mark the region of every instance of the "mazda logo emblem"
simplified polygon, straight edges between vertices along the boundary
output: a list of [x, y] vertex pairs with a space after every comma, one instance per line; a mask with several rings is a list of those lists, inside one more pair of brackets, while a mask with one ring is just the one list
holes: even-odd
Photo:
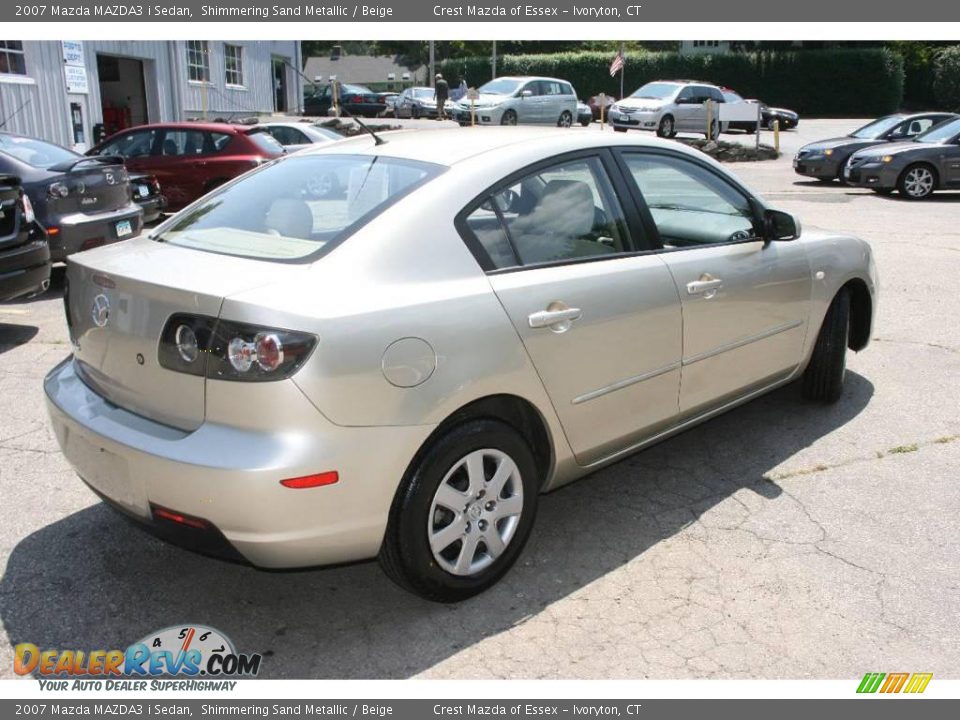
[[105, 177], [107, 184], [111, 185], [115, 184], [116, 180], [114, 174], [111, 172], [106, 172]]
[[109, 321], [110, 305], [108, 297], [103, 294], [99, 294], [94, 299], [92, 307], [92, 319], [94, 324], [98, 327], [105, 327]]

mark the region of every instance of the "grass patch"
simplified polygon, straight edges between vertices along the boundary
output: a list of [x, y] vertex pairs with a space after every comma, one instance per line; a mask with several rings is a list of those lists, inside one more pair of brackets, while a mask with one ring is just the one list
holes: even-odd
[[890, 454], [904, 454], [914, 452], [918, 450], [919, 446], [915, 444], [900, 445], [890, 449], [888, 452]]

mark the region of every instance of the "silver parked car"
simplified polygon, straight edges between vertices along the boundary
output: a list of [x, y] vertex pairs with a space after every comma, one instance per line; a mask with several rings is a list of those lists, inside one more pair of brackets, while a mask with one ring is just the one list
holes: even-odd
[[[578, 102], [576, 93], [571, 84], [565, 80], [545, 77], [499, 77], [478, 88], [479, 97], [473, 102], [477, 124], [489, 125], [545, 124], [569, 127], [576, 121], [578, 113]], [[462, 122], [469, 122], [471, 109], [470, 100], [462, 100], [451, 105], [453, 115]]]
[[[659, 137], [673, 137], [679, 132], [707, 134], [708, 113], [706, 104], [708, 100], [718, 103], [725, 103], [724, 95], [720, 88], [708, 83], [681, 80], [673, 81], [656, 81], [645, 84], [628, 97], [618, 101], [609, 108], [608, 121], [615, 130], [623, 132], [629, 129], [638, 129], [655, 131]], [[727, 129], [727, 123], [720, 123], [718, 117], [711, 119], [711, 136], [715, 138]]]
[[907, 199], [916, 200], [927, 198], [937, 190], [960, 189], [960, 118], [954, 118], [938, 125], [916, 136], [912, 141], [876, 146], [855, 152], [844, 166], [843, 177], [848, 184], [870, 188], [881, 194], [888, 194], [896, 190]]
[[398, 118], [436, 118], [438, 114], [438, 108], [434, 87], [409, 87], [402, 91], [397, 98], [394, 105], [394, 115]]
[[[394, 581], [430, 599], [455, 602], [496, 583], [518, 557], [535, 520], [538, 496], [783, 384], [799, 380], [807, 398], [835, 402], [842, 393], [846, 349], [862, 350], [870, 338], [878, 283], [869, 245], [850, 236], [801, 230], [793, 216], [770, 208], [720, 165], [698, 152], [660, 140], [510, 128], [396, 133], [378, 145], [367, 135], [281, 158], [210, 193], [146, 236], [69, 258], [65, 304], [73, 352], [44, 379], [49, 414], [60, 447], [83, 481], [115, 508], [180, 542], [274, 569], [378, 558]], [[310, 200], [304, 192], [307, 177], [340, 169], [350, 180], [342, 198]]]
[[319, 144], [324, 144], [344, 139], [343, 135], [333, 130], [314, 123], [306, 122], [266, 122], [254, 126], [254, 129], [263, 131], [273, 137], [289, 153], [298, 151]]

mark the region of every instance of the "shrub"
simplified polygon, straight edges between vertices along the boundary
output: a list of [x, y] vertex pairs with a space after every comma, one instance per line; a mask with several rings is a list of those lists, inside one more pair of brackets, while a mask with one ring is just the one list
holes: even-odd
[[952, 111], [960, 111], [960, 45], [942, 49], [934, 62], [934, 77], [933, 86], [936, 99], [941, 108]]
[[[645, 82], [658, 79], [685, 78], [696, 79], [734, 88], [745, 97], [757, 97], [772, 105], [783, 105], [807, 116], [875, 116], [898, 110], [902, 99], [904, 82], [903, 62], [899, 55], [887, 49], [843, 49], [683, 55], [671, 52], [627, 53], [624, 92], [630, 93]], [[558, 77], [571, 81], [583, 100], [600, 92], [620, 97], [620, 78], [609, 76], [610, 52], [589, 51], [541, 55], [508, 55], [498, 58], [497, 75], [540, 75]], [[443, 61], [441, 71], [455, 82], [462, 76], [475, 87], [491, 78], [490, 59], [485, 56]]]

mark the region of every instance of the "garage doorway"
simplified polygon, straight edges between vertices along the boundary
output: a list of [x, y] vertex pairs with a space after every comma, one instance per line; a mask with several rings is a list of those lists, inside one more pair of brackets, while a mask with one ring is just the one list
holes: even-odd
[[279, 113], [284, 113], [288, 111], [288, 94], [287, 69], [288, 61], [284, 58], [275, 56], [272, 58], [273, 72], [274, 112]]
[[97, 54], [97, 69], [104, 129], [107, 137], [121, 130], [150, 122], [150, 116], [146, 90], [144, 61], [133, 58]]

